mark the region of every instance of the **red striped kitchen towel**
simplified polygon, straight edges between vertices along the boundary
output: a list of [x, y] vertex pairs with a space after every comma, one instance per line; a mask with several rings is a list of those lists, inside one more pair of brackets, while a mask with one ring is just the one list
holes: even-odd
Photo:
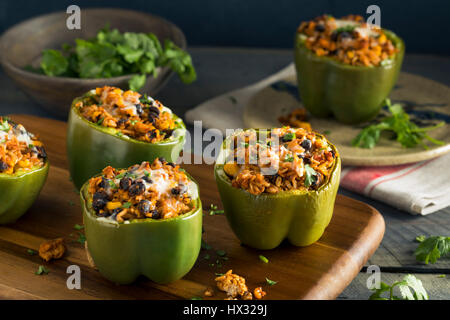
[[394, 166], [372, 167], [347, 167], [343, 168], [341, 178], [341, 186], [347, 189], [389, 204], [402, 210], [407, 211], [412, 214], [418, 214], [425, 215], [444, 208], [450, 205], [450, 154], [448, 154], [437, 158], [412, 164]]

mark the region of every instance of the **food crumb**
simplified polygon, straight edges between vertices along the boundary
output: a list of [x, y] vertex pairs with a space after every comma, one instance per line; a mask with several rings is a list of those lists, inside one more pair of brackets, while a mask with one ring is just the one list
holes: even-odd
[[46, 241], [42, 243], [41, 244], [39, 248], [39, 255], [43, 260], [48, 262], [49, 261], [53, 259], [57, 259], [61, 258], [64, 254], [66, 250], [66, 248], [64, 244], [64, 239], [62, 238], [56, 238], [58, 239], [50, 240]]
[[262, 288], [263, 287], [257, 287], [256, 289], [255, 287], [253, 294], [256, 299], [262, 299], [266, 294], [265, 290], [264, 292]]
[[211, 287], [207, 287], [207, 288], [204, 292], [204, 296], [206, 297], [210, 297], [214, 296], [214, 292], [212, 288]]
[[239, 297], [243, 297], [248, 291], [248, 289], [245, 283], [245, 278], [231, 272], [233, 270], [229, 270], [223, 275], [215, 278], [216, 283], [218, 288], [222, 291], [226, 292], [228, 297], [233, 298]]

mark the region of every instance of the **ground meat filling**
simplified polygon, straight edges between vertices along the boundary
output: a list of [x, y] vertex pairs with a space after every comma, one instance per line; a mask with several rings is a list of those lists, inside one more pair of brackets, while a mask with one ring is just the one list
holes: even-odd
[[15, 123], [9, 119], [4, 117], [0, 117], [0, 173], [13, 174], [19, 172], [28, 172], [44, 166], [47, 156], [42, 143], [36, 136], [26, 130], [23, 125]]
[[86, 95], [82, 100], [77, 102], [75, 106], [83, 117], [89, 121], [104, 127], [117, 129], [117, 136], [126, 136], [141, 141], [155, 143], [162, 141], [171, 137], [173, 133], [180, 125], [179, 120], [175, 119], [171, 111], [158, 101], [146, 96], [142, 97], [139, 93], [130, 90], [126, 91], [113, 87], [106, 86], [102, 88], [97, 88]]
[[184, 214], [193, 210], [195, 206], [194, 202], [196, 195], [191, 191], [193, 182], [189, 180], [186, 174], [179, 166], [160, 158], [151, 163], [147, 162], [124, 169], [115, 169], [109, 166], [104, 169], [101, 175], [90, 179], [88, 192], [92, 198], [92, 207], [97, 217], [110, 219], [119, 222], [135, 219], [168, 219]]
[[358, 66], [377, 66], [383, 63], [387, 59], [392, 57], [398, 50], [382, 29], [372, 25], [368, 25], [361, 16], [352, 15], [338, 19], [328, 15], [324, 15], [307, 22], [302, 22], [297, 31], [304, 39], [305, 46], [312, 51], [318, 56], [328, 56], [346, 64]]
[[223, 169], [232, 181], [232, 187], [244, 189], [255, 195], [266, 193], [274, 194], [279, 192], [297, 189], [316, 190], [327, 181], [334, 166], [337, 155], [326, 139], [322, 136], [301, 128], [282, 127], [273, 129], [263, 138], [262, 133], [252, 130], [248, 130], [235, 134], [232, 138]]

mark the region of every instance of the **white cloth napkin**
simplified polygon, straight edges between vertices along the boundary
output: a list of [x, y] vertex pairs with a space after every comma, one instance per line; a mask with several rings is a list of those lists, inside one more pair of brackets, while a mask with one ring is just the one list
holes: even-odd
[[[438, 158], [408, 165], [377, 167], [345, 167], [342, 172], [341, 183], [342, 187], [388, 204], [412, 214], [426, 215], [444, 208], [450, 205], [450, 153]], [[225, 133], [225, 129], [245, 128], [242, 118], [244, 107], [252, 96], [260, 90], [277, 81], [286, 78], [295, 74], [294, 64], [290, 64], [279, 72], [249, 86], [226, 93], [206, 101], [185, 113], [186, 121], [192, 124], [197, 120], [202, 120], [204, 128], [216, 128]]]

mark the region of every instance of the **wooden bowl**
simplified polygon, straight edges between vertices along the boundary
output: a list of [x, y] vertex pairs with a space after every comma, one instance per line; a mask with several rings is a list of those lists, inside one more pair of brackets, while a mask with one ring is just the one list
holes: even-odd
[[[5, 71], [24, 92], [40, 105], [52, 113], [61, 117], [67, 117], [72, 100], [93, 88], [108, 85], [128, 89], [128, 81], [133, 75], [127, 75], [109, 78], [84, 79], [65, 77], [52, 77], [27, 71], [22, 68], [28, 65], [39, 67], [42, 50], [51, 48], [60, 49], [63, 43], [73, 44], [76, 38], [86, 39], [95, 37], [96, 33], [108, 23], [111, 29], [117, 28], [122, 32], [135, 32], [154, 33], [162, 43], [166, 39], [170, 39], [182, 49], [186, 50], [186, 42], [184, 34], [177, 26], [160, 17], [131, 10], [107, 8], [103, 9], [81, 9], [81, 30], [69, 30], [66, 26], [66, 20], [69, 15], [64, 12], [53, 13], [36, 17], [16, 25], [7, 30], [0, 39], [0, 61]], [[168, 67], [160, 68], [157, 78], [148, 75], [146, 85], [139, 91], [153, 96], [166, 84], [173, 72]]]

